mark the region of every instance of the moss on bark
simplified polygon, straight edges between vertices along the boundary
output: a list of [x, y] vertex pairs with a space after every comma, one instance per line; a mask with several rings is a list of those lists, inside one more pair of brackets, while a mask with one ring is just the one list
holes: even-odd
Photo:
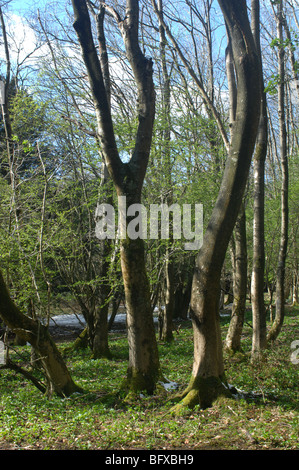
[[232, 395], [226, 383], [225, 377], [196, 377], [192, 376], [188, 387], [181, 393], [175, 397], [180, 400], [171, 410], [176, 414], [181, 414], [187, 409], [191, 409], [198, 405], [203, 409], [205, 409], [212, 406], [215, 401], [220, 397], [232, 398]]

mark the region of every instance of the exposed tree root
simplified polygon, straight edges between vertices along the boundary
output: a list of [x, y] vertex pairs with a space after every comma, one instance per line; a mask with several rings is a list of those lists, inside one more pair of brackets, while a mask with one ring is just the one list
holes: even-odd
[[175, 397], [179, 402], [171, 408], [171, 412], [177, 415], [183, 413], [187, 409], [191, 409], [198, 405], [203, 409], [211, 407], [215, 400], [221, 397], [232, 398], [232, 395], [224, 380], [218, 377], [209, 377], [205, 378], [201, 377], [193, 377], [186, 389]]

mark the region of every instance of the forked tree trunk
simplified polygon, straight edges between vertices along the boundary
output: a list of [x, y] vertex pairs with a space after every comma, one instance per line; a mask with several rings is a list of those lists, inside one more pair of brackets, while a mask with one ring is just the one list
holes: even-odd
[[[151, 144], [155, 111], [155, 94], [153, 80], [152, 62], [144, 56], [139, 46], [138, 36], [139, 28], [139, 0], [126, 0], [126, 15], [123, 20], [117, 11], [103, 4], [114, 18], [118, 25], [122, 35], [126, 51], [127, 58], [132, 68], [138, 92], [137, 108], [138, 116], [138, 127], [132, 157], [128, 163], [123, 163], [119, 156], [114, 133], [111, 109], [103, 76], [103, 72], [93, 40], [91, 24], [86, 2], [82, 0], [72, 0], [75, 17], [74, 25], [81, 47], [83, 57], [87, 71], [97, 116], [99, 140], [108, 171], [114, 183], [118, 197], [126, 197], [127, 207], [140, 203], [143, 183], [147, 167]], [[133, 240], [127, 233], [120, 243], [122, 272], [126, 299], [129, 353], [129, 361], [126, 385], [129, 391], [147, 390], [151, 394], [155, 388], [160, 372], [157, 345], [153, 321], [149, 292], [149, 286], [145, 267], [143, 239]], [[130, 217], [126, 214], [124, 223], [126, 230], [130, 221]]]
[[72, 393], [82, 391], [74, 382], [60, 353], [45, 326], [23, 314], [12, 300], [4, 280], [0, 271], [0, 316], [4, 323], [15, 333], [21, 338], [32, 345], [39, 358], [45, 372], [48, 385], [47, 392], [50, 396], [54, 393], [60, 396], [70, 396]]
[[258, 58], [247, 14], [246, 0], [218, 0], [224, 16], [231, 41], [237, 80], [237, 93], [236, 118], [232, 128], [232, 135], [229, 153], [218, 197], [205, 233], [202, 246], [197, 258], [193, 281], [191, 304], [191, 313], [194, 332], [194, 359], [191, 379], [188, 387], [181, 395], [181, 401], [174, 410], [179, 411], [182, 406], [193, 406], [198, 403], [202, 407], [209, 407], [220, 394], [229, 395], [225, 377], [219, 315], [220, 281], [222, 267], [229, 242], [241, 205], [248, 176], [252, 155], [255, 143], [260, 112], [260, 76]]

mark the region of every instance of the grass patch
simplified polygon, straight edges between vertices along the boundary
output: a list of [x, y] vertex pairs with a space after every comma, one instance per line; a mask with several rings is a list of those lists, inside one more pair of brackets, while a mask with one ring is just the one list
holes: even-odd
[[[288, 309], [283, 329], [276, 342], [268, 348], [262, 360], [253, 366], [250, 361], [251, 338], [250, 313], [244, 328], [242, 341], [243, 353], [233, 356], [224, 355], [228, 382], [244, 393], [237, 399], [217, 401], [212, 408], [205, 410], [196, 408], [182, 416], [176, 417], [169, 414], [171, 392], [167, 392], [161, 387], [154, 396], [141, 396], [130, 403], [124, 403], [117, 393], [122, 380], [126, 375], [128, 348], [125, 334], [110, 333], [111, 359], [90, 359], [90, 350], [68, 352], [69, 342], [59, 344], [76, 383], [84, 388], [85, 392], [65, 399], [54, 397], [49, 400], [21, 376], [9, 370], [0, 370], [0, 449], [69, 450], [82, 449], [118, 450], [137, 449], [173, 450], [180, 449], [198, 450], [203, 449], [298, 449], [298, 365], [291, 363], [291, 343], [299, 338], [299, 309]], [[159, 343], [160, 358], [164, 375], [183, 388], [189, 382], [193, 358], [193, 336], [190, 322], [185, 322], [172, 344]], [[13, 359], [23, 364], [29, 362], [30, 347], [18, 347]], [[229, 318], [225, 317], [222, 321], [223, 338], [227, 330]]]

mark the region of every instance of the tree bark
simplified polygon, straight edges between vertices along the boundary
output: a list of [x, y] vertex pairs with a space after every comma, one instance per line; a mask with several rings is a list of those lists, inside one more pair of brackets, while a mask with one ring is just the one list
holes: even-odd
[[[265, 259], [264, 218], [264, 185], [265, 163], [267, 153], [268, 133], [268, 123], [266, 94], [264, 91], [264, 82], [262, 78], [262, 88], [261, 111], [256, 146], [254, 157], [254, 208], [253, 231], [253, 260], [251, 284], [252, 319], [253, 323], [252, 351], [251, 355], [253, 360], [258, 357], [267, 344], [266, 335], [266, 314], [264, 302], [264, 281]], [[260, 16], [259, 0], [252, 0], [252, 26], [253, 34], [259, 57], [261, 74], [263, 77], [263, 72], [260, 43], [260, 24], [259, 20]]]
[[21, 338], [30, 343], [39, 357], [45, 372], [48, 384], [47, 392], [50, 396], [54, 393], [60, 396], [69, 396], [73, 393], [83, 391], [74, 382], [68, 370], [60, 353], [45, 326], [23, 314], [12, 300], [4, 280], [0, 271], [0, 315], [4, 323], [15, 333]]
[[235, 242], [234, 263], [233, 286], [233, 297], [234, 295], [232, 310], [232, 315], [226, 339], [225, 345], [226, 349], [234, 353], [241, 350], [241, 336], [243, 328], [246, 304], [247, 282], [247, 250], [246, 227], [246, 219], [244, 203], [243, 202], [235, 227]]
[[[166, 54], [166, 36], [163, 21], [159, 20], [160, 47], [160, 57], [162, 68], [162, 102], [165, 126], [162, 133], [162, 158], [161, 163], [165, 171], [165, 188], [167, 192], [166, 202], [170, 207], [173, 202], [172, 180], [171, 171], [171, 153], [170, 149], [171, 131], [171, 106], [170, 102], [171, 98], [170, 79], [167, 67]], [[165, 299], [165, 307], [162, 313], [162, 324], [161, 339], [170, 343], [173, 339], [173, 326], [174, 304], [174, 262], [171, 253], [173, 242], [173, 232], [171, 226], [170, 231], [170, 236], [166, 246], [165, 278], [166, 282]], [[163, 19], [163, 4], [162, 0], [158, 0], [159, 18]]]
[[197, 404], [204, 408], [210, 406], [220, 394], [228, 395], [228, 389], [225, 383], [225, 376], [219, 315], [220, 282], [221, 272], [227, 248], [241, 205], [247, 180], [256, 137], [260, 111], [260, 76], [258, 64], [258, 58], [247, 14], [246, 0], [218, 0], [224, 16], [231, 41], [237, 80], [237, 93], [236, 118], [233, 124], [231, 141], [229, 153], [218, 197], [205, 233], [202, 247], [198, 255], [193, 280], [191, 306], [191, 315], [194, 333], [194, 358], [192, 374], [189, 385], [182, 395], [182, 400], [176, 407], [177, 412], [182, 406], [193, 406]]
[[[155, 111], [155, 94], [152, 73], [152, 61], [146, 58], [140, 49], [138, 37], [139, 25], [139, 0], [126, 0], [126, 15], [123, 20], [115, 9], [109, 8], [109, 12], [117, 22], [123, 37], [127, 57], [132, 69], [138, 92], [138, 125], [134, 148], [129, 163], [123, 163], [119, 156], [114, 133], [111, 110], [105, 87], [102, 70], [92, 36], [91, 25], [86, 1], [78, 0], [72, 0], [75, 17], [74, 25], [81, 47], [82, 53], [89, 79], [97, 116], [99, 138], [106, 165], [119, 197], [126, 197], [127, 206], [141, 203], [141, 193], [148, 162], [153, 130]], [[149, 294], [149, 288], [144, 257], [144, 245], [142, 239], [131, 239], [126, 232], [130, 219], [126, 213], [124, 223], [126, 235], [121, 238], [120, 245], [121, 262], [126, 301], [129, 351], [129, 360], [126, 387], [131, 391], [147, 390], [151, 394], [155, 388], [160, 372], [157, 344], [156, 339]]]
[[[281, 231], [276, 280], [276, 304], [275, 319], [267, 336], [267, 341], [274, 341], [280, 333], [284, 321], [285, 297], [284, 289], [285, 279], [285, 266], [287, 253], [288, 239], [288, 216], [289, 212], [288, 203], [288, 168], [287, 145], [287, 137], [285, 111], [285, 51], [282, 45], [278, 51], [279, 82], [278, 87], [278, 110], [280, 133], [280, 150], [281, 172]], [[278, 2], [277, 25], [278, 39], [283, 42], [283, 1]]]
[[12, 132], [11, 121], [9, 111], [9, 89], [11, 77], [11, 63], [9, 49], [8, 40], [4, 18], [1, 6], [0, 7], [0, 22], [2, 31], [4, 46], [6, 65], [6, 74], [4, 86], [4, 103], [1, 107], [3, 117], [3, 121], [5, 132], [6, 143], [7, 153], [7, 161], [3, 161], [3, 156], [0, 157], [0, 175], [8, 179], [12, 167], [13, 161], [12, 136]]

